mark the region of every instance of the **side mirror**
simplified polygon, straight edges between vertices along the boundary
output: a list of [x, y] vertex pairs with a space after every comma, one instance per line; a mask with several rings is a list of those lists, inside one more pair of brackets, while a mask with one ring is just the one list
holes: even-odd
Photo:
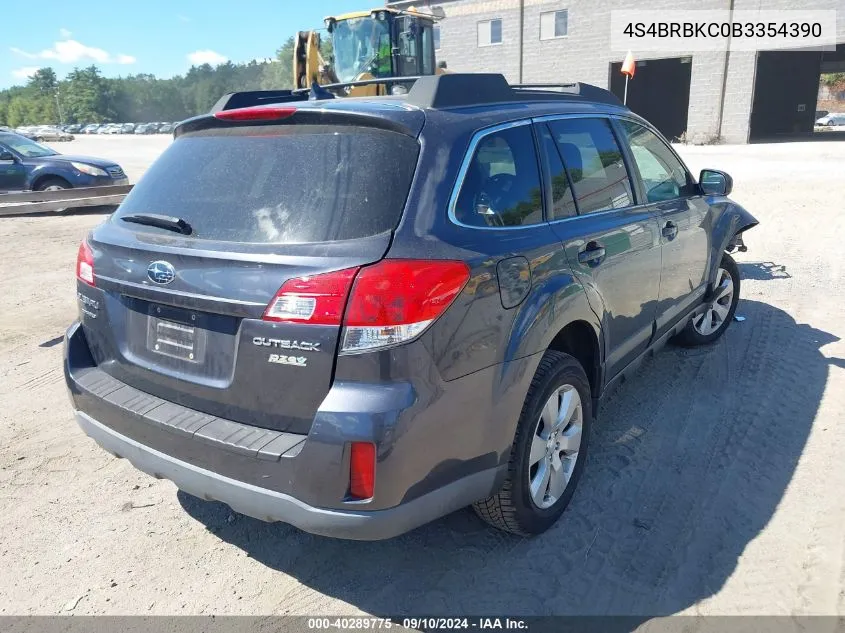
[[16, 162], [14, 155], [10, 152], [6, 150], [0, 150], [0, 161], [7, 161]]
[[733, 185], [733, 181], [730, 175], [722, 171], [711, 169], [704, 169], [700, 172], [699, 183], [699, 187], [702, 193], [709, 195], [727, 196], [731, 193]]

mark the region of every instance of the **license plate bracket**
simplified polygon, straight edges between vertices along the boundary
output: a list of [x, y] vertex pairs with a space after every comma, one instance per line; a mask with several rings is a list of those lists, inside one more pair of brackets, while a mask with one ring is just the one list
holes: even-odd
[[153, 308], [148, 316], [147, 335], [147, 348], [151, 352], [191, 363], [203, 363], [206, 349], [206, 330], [196, 327], [197, 315], [188, 314], [185, 322], [178, 320], [161, 318], [160, 313]]

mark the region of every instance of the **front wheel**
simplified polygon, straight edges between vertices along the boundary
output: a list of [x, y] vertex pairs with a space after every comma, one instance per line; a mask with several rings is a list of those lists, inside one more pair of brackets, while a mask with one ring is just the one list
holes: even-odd
[[708, 344], [716, 340], [723, 335], [733, 319], [737, 306], [740, 294], [740, 278], [738, 266], [730, 254], [724, 253], [721, 262], [717, 271], [715, 284], [708, 301], [704, 304], [703, 311], [698, 312], [690, 321], [685, 328], [674, 340], [679, 344], [685, 346], [696, 346]]
[[[36, 188], [37, 191], [59, 191], [72, 188], [68, 182], [60, 178], [48, 178], [40, 183]], [[63, 208], [55, 209], [53, 213], [62, 213], [68, 209], [64, 206]]]
[[548, 351], [543, 356], [528, 392], [517, 427], [505, 482], [496, 494], [473, 505], [477, 514], [496, 528], [516, 534], [529, 535], [542, 533], [555, 523], [571, 500], [584, 467], [592, 415], [591, 391], [585, 372], [576, 359], [562, 352]]

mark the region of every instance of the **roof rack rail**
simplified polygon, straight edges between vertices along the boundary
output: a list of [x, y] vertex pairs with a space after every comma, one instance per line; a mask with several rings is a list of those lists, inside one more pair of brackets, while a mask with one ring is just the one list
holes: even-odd
[[622, 105], [619, 99], [609, 91], [589, 84], [581, 83], [555, 84], [509, 84], [503, 75], [496, 73], [448, 73], [422, 77], [415, 82], [408, 95], [408, 103], [425, 108], [441, 108], [480, 105], [504, 102], [548, 100], [562, 100], [594, 101], [613, 105]]
[[439, 109], [444, 108], [524, 101], [553, 100], [566, 100], [589, 101], [621, 106], [620, 100], [608, 90], [587, 83], [565, 83], [509, 84], [503, 75], [498, 73], [445, 73], [440, 75], [380, 78], [367, 80], [321, 85], [314, 84], [309, 88], [290, 90], [249, 91], [226, 94], [216, 103], [211, 112], [267, 104], [332, 98], [336, 95], [332, 92], [344, 88], [381, 84], [386, 85], [410, 85], [407, 96], [407, 103], [423, 108]]
[[527, 91], [548, 91], [576, 95], [590, 101], [594, 101], [614, 105], [623, 105], [617, 96], [608, 90], [599, 87], [594, 85], [581, 82], [559, 84], [551, 83], [521, 84], [512, 84], [511, 87], [518, 90]]
[[315, 83], [309, 88], [301, 88], [290, 90], [267, 90], [236, 92], [224, 94], [211, 109], [212, 114], [220, 111], [268, 104], [334, 98], [338, 96], [331, 91], [345, 88], [380, 84], [384, 85], [411, 84], [421, 78], [418, 76], [406, 76], [365, 80], [321, 85]]

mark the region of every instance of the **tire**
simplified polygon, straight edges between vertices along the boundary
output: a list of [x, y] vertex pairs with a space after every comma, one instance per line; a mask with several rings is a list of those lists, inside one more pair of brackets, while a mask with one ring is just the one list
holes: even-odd
[[[35, 189], [37, 191], [58, 190], [71, 189], [72, 187], [68, 182], [60, 178], [55, 177], [53, 178], [48, 178], [40, 182]], [[68, 207], [53, 210], [53, 213], [60, 214], [68, 210]]]
[[60, 178], [47, 178], [39, 183], [35, 190], [40, 191], [54, 190], [71, 189], [72, 187], [68, 182]]
[[[518, 423], [509, 461], [507, 477], [498, 493], [473, 505], [477, 514], [489, 524], [499, 529], [519, 535], [533, 535], [542, 533], [554, 524], [570, 502], [584, 467], [593, 412], [590, 386], [584, 370], [575, 358], [562, 352], [547, 351], [541, 361], [529, 388]], [[574, 414], [568, 418], [564, 415], [556, 437], [560, 442], [546, 441], [549, 431], [543, 419], [547, 417], [546, 404], [553, 399], [559, 403], [578, 403], [568, 409]], [[541, 467], [550, 472], [549, 483], [556, 482], [558, 491], [563, 480], [562, 494], [532, 494], [531, 483], [535, 482], [534, 491], [542, 490], [536, 483], [542, 481]], [[580, 412], [580, 439], [574, 453], [571, 449], [574, 445]], [[545, 455], [533, 464], [529, 463], [543, 450], [545, 440]], [[568, 437], [569, 450], [560, 448]], [[554, 466], [556, 452], [560, 469]], [[535, 500], [543, 496], [542, 506]], [[535, 449], [535, 455], [532, 459], [532, 445]]]
[[[706, 308], [704, 314], [692, 318], [681, 333], [673, 341], [678, 344], [687, 347], [692, 347], [710, 344], [720, 338], [728, 328], [733, 319], [740, 295], [740, 276], [738, 266], [734, 260], [728, 253], [724, 253], [717, 272], [716, 284], [708, 299], [705, 303]], [[723, 291], [727, 288], [727, 281], [730, 282], [731, 293], [728, 301]]]

